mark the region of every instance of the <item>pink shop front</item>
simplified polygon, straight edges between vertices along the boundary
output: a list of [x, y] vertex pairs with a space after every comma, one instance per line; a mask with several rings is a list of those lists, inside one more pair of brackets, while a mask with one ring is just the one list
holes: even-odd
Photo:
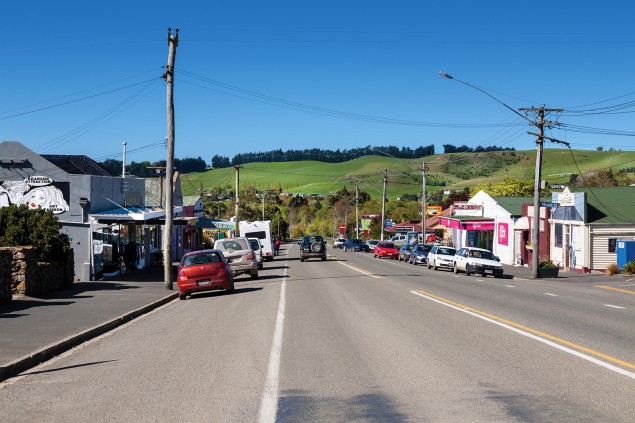
[[451, 230], [453, 244], [455, 248], [470, 247], [486, 248], [493, 252], [493, 248], [495, 240], [494, 237], [495, 221], [491, 218], [471, 216], [454, 216], [450, 217], [439, 217], [439, 225], [445, 226]]

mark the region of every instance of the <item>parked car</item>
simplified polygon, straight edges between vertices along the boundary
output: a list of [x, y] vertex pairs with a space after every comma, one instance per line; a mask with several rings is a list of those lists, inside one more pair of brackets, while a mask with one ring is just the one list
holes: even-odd
[[303, 262], [311, 258], [321, 258], [322, 261], [325, 261], [327, 257], [326, 247], [326, 243], [321, 236], [317, 235], [311, 235], [309, 236], [304, 236], [298, 244], [300, 245], [300, 261]]
[[249, 274], [252, 279], [258, 279], [258, 265], [256, 259], [256, 255], [251, 247], [248, 239], [243, 237], [237, 237], [235, 238], [228, 238], [217, 240], [214, 246], [222, 252], [229, 264], [234, 277], [243, 274]]
[[374, 251], [374, 257], [377, 258], [387, 257], [393, 259], [398, 259], [399, 253], [393, 242], [389, 241], [381, 241], [375, 246]]
[[263, 249], [259, 239], [255, 238], [248, 238], [250, 245], [252, 249], [256, 255], [256, 259], [258, 267], [258, 269], [262, 269], [264, 268], [263, 261]]
[[432, 245], [428, 244], [416, 244], [411, 251], [410, 258], [409, 262], [414, 265], [421, 264], [427, 264], [429, 261], [429, 254], [433, 247]]
[[404, 260], [402, 261], [407, 262], [410, 260], [411, 252], [413, 245], [409, 244], [403, 244], [399, 249], [398, 259], [399, 261]]
[[401, 248], [402, 245], [407, 244], [408, 244], [408, 240], [406, 235], [402, 234], [398, 234], [400, 235], [394, 235], [394, 236], [390, 238], [390, 241], [394, 243], [398, 249]]
[[340, 238], [342, 237], [335, 239], [333, 242], [333, 248], [342, 248], [342, 244], [343, 245], [345, 241], [346, 243], [346, 238]]
[[234, 292], [234, 284], [232, 272], [222, 252], [217, 249], [202, 250], [195, 251], [185, 254], [182, 259], [178, 270], [177, 277], [178, 294], [180, 300], [185, 300], [187, 295], [193, 294], [191, 293], [223, 289], [230, 293]]
[[356, 252], [361, 251], [366, 252], [370, 252], [370, 250], [369, 246], [360, 239], [355, 238], [351, 238], [349, 239], [348, 239], [343, 243], [342, 248], [345, 250], [343, 251], [347, 251], [351, 250]]
[[380, 242], [379, 240], [371, 239], [366, 242], [366, 243], [371, 251], [375, 249], [373, 248]]
[[428, 255], [427, 266], [428, 269], [433, 268], [434, 270], [438, 270], [438, 268], [442, 268], [453, 269], [454, 263], [454, 257], [456, 253], [456, 249], [451, 247], [436, 245], [438, 246], [433, 246]]
[[481, 274], [483, 277], [489, 274], [500, 278], [503, 274], [503, 268], [499, 261], [498, 257], [488, 250], [474, 247], [465, 247], [458, 250], [454, 257], [454, 264], [453, 269], [455, 274], [464, 271], [468, 275], [475, 273]]

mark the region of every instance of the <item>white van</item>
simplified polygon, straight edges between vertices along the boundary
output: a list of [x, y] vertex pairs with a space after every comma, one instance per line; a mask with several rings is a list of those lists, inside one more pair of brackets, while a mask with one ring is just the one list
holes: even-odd
[[273, 239], [271, 233], [271, 223], [270, 219], [265, 221], [256, 221], [252, 222], [244, 221], [239, 221], [239, 232], [241, 237], [254, 238], [259, 239], [262, 246], [263, 258], [266, 261], [271, 261], [273, 260], [275, 248]]

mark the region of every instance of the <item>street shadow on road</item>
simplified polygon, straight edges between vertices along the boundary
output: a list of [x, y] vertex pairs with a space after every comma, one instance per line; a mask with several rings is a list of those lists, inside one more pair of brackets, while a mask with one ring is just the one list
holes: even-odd
[[53, 369], [37, 371], [25, 373], [22, 373], [21, 376], [27, 376], [45, 373], [48, 373], [60, 371], [76, 368], [95, 365], [112, 362], [116, 361], [118, 360], [105, 360], [103, 361], [99, 361], [86, 363], [75, 365], [57, 368]]
[[234, 292], [230, 293], [226, 291], [214, 291], [199, 293], [195, 293], [189, 297], [188, 301], [195, 299], [199, 299], [216, 297], [225, 296], [230, 296], [238, 294], [243, 294], [262, 290], [262, 287], [249, 287], [247, 288], [235, 288]]
[[348, 398], [330, 397], [315, 397], [303, 395], [303, 391], [294, 390], [283, 392], [278, 402], [278, 409], [276, 417], [277, 422], [319, 421], [324, 420], [324, 416], [328, 415], [332, 421], [363, 421], [372, 422], [387, 421], [399, 423], [409, 421], [408, 416], [398, 410], [398, 404], [392, 399], [386, 395], [372, 393], [352, 396]]
[[271, 270], [275, 270], [288, 269], [289, 267], [290, 266], [281, 265], [279, 266], [266, 266], [261, 270], [266, 270], [264, 271]]
[[26, 299], [18, 299], [13, 301], [7, 305], [0, 307], [0, 318], [12, 318], [21, 316], [25, 316], [27, 314], [13, 315], [9, 315], [9, 313], [13, 313], [17, 311], [22, 311], [37, 307], [52, 306], [58, 306], [69, 305], [74, 303], [74, 301], [46, 301]]

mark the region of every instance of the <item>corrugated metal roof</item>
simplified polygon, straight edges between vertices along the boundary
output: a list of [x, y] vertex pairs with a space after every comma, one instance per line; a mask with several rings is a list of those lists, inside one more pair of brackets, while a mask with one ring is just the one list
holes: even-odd
[[101, 176], [119, 176], [99, 163], [84, 155], [41, 155], [41, 157], [70, 174], [90, 175]]
[[573, 192], [585, 192], [586, 196], [587, 208], [586, 223], [601, 224], [621, 224], [626, 223], [635, 224], [635, 187], [629, 186], [627, 187], [597, 187], [569, 188]]

